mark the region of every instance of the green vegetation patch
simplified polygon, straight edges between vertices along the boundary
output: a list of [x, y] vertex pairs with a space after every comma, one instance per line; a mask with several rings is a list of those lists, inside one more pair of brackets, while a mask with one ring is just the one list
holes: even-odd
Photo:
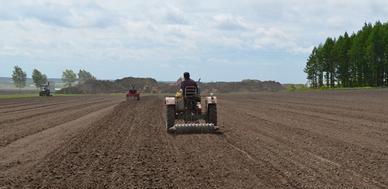
[[[10, 99], [27, 98], [51, 98], [49, 97], [40, 97], [38, 93], [21, 93], [19, 94], [0, 94], [0, 99]], [[62, 97], [63, 96], [86, 96], [83, 94], [53, 94], [53, 97], [58, 97], [58, 96]]]
[[39, 97], [39, 95], [35, 93], [24, 93], [22, 94], [6, 94], [0, 95], [0, 99], [11, 99], [24, 98]]
[[388, 88], [374, 87], [352, 87], [336, 87], [332, 88], [330, 87], [324, 86], [317, 88], [313, 88], [307, 87], [303, 85], [292, 85], [292, 84], [287, 86], [287, 91], [290, 92], [311, 92], [330, 91], [337, 91], [356, 90], [379, 90], [386, 89]]

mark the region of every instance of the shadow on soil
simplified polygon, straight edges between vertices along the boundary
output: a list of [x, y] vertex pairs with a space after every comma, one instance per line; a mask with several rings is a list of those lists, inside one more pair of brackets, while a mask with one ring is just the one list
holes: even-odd
[[213, 132], [186, 132], [172, 133], [168, 133], [172, 136], [185, 135], [215, 135], [222, 136], [225, 134], [221, 131], [217, 131]]

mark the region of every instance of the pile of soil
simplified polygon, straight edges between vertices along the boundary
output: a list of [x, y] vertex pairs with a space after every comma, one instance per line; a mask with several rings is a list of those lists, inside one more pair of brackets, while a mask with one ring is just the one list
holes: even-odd
[[[133, 88], [143, 93], [175, 93], [177, 89], [176, 83], [170, 82], [159, 82], [152, 78], [142, 78], [126, 77], [128, 78], [119, 79], [114, 81], [104, 80], [93, 80], [71, 87], [63, 89], [57, 93], [78, 94], [88, 94], [111, 93], [125, 92], [129, 89]], [[272, 81], [245, 80], [238, 82], [220, 82], [200, 83], [201, 92], [227, 93], [250, 92], [275, 91], [279, 91], [284, 89], [283, 85], [278, 82]]]

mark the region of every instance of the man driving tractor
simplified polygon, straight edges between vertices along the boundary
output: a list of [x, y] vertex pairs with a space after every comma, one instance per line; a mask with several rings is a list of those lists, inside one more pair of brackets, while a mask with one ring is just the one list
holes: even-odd
[[178, 89], [177, 94], [176, 92], [176, 97], [178, 97], [180, 98], [184, 96], [186, 97], [187, 96], [186, 92], [190, 93], [189, 96], [199, 96], [200, 93], [199, 88], [197, 82], [196, 82], [190, 78], [190, 74], [188, 72], [184, 72], [183, 77], [184, 75], [184, 77], [183, 81], [181, 76], [178, 80], [177, 79], [176, 85]]
[[188, 132], [201, 132], [199, 133], [213, 132], [218, 129], [217, 124], [217, 99], [212, 93], [208, 96], [203, 97], [204, 102], [201, 101], [200, 89], [197, 82], [193, 81], [190, 77], [190, 73], [186, 72], [183, 75], [184, 79], [180, 78], [177, 80], [176, 85], [178, 90], [174, 96], [169, 96], [165, 98], [166, 110], [166, 127], [169, 132], [183, 133]]
[[198, 89], [198, 87], [197, 83], [190, 78], [190, 74], [187, 72], [186, 72], [182, 75], [184, 76], [184, 80], [181, 82], [181, 86], [180, 87], [183, 92], [183, 95], [185, 95], [185, 89], [188, 87], [195, 87], [193, 88]]
[[183, 73], [184, 78], [183, 82], [182, 79], [178, 79], [177, 84], [179, 89], [176, 94], [175, 97], [176, 97], [178, 101], [182, 101], [185, 102], [179, 105], [184, 105], [185, 109], [189, 111], [200, 111], [200, 107], [199, 109], [196, 108], [197, 104], [201, 101], [201, 96], [200, 98], [198, 84], [190, 78], [190, 74], [187, 72]]

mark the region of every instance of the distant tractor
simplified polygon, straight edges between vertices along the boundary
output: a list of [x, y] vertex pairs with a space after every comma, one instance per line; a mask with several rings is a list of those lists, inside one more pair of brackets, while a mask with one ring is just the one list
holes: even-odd
[[55, 91], [55, 82], [50, 81], [48, 82], [47, 82], [39, 93], [39, 96], [52, 96], [52, 95]]
[[126, 99], [128, 103], [130, 100], [135, 100], [139, 101], [140, 99], [140, 94], [136, 89], [132, 88], [133, 89], [130, 89], [126, 95]]

